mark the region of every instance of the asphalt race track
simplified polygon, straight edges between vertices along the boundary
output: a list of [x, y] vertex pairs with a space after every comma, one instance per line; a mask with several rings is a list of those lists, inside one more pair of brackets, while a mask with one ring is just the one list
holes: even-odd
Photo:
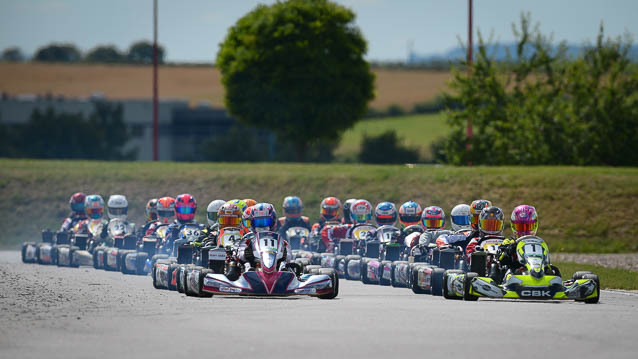
[[485, 300], [474, 302], [452, 301], [428, 295], [415, 295], [410, 290], [370, 285], [342, 280], [339, 296], [336, 300], [320, 300], [316, 298], [281, 298], [277, 299], [225, 297], [189, 298], [175, 292], [153, 289], [150, 278], [84, 268], [76, 269], [20, 263], [20, 252], [0, 252], [0, 358], [308, 358], [391, 358], [461, 358], [636, 358], [638, 351], [638, 295], [631, 293], [603, 291], [600, 304], [594, 305], [572, 302], [532, 302]]

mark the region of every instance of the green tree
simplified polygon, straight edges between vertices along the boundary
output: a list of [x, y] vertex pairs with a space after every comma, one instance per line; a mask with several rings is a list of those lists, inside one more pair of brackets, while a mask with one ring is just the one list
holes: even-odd
[[81, 58], [81, 54], [79, 50], [74, 45], [70, 44], [56, 44], [54, 43], [49, 45], [42, 47], [36, 51], [36, 53], [34, 56], [34, 60], [38, 61], [47, 62], [78, 62]]
[[25, 58], [20, 48], [16, 47], [9, 47], [4, 50], [2, 54], [2, 60], [10, 62], [20, 62], [24, 61]]
[[398, 163], [414, 163], [419, 162], [419, 153], [417, 149], [405, 147], [401, 145], [401, 140], [395, 130], [389, 130], [376, 136], [370, 136], [364, 135], [361, 146], [361, 151], [359, 155], [359, 161], [366, 163], [375, 163], [379, 164]]
[[125, 57], [116, 47], [111, 45], [105, 46], [98, 46], [90, 50], [87, 54], [85, 58], [86, 62], [97, 63], [118, 63], [124, 61]]
[[[128, 51], [127, 58], [130, 63], [143, 64], [153, 64], [153, 43], [146, 41], [140, 41], [131, 45]], [[158, 63], [164, 63], [165, 49], [160, 45], [158, 45]]]
[[349, 9], [325, 0], [291, 0], [276, 3], [270, 6], [260, 5], [240, 19], [229, 31], [218, 52], [216, 63], [222, 74], [222, 82], [226, 89], [225, 103], [231, 114], [244, 124], [269, 129], [275, 132], [280, 140], [294, 143], [299, 160], [304, 160], [309, 147], [324, 140], [335, 141], [343, 131], [353, 126], [366, 112], [368, 102], [373, 99], [374, 77], [364, 57], [367, 50], [367, 43], [354, 23], [355, 15]]

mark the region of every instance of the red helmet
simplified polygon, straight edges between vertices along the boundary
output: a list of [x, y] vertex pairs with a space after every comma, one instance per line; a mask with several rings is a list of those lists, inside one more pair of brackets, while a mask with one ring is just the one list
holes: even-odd
[[85, 204], [86, 196], [85, 194], [81, 192], [77, 192], [70, 197], [69, 203], [72, 211], [78, 213], [76, 214], [81, 214], [85, 213]]
[[327, 221], [335, 220], [339, 220], [339, 213], [342, 207], [342, 205], [339, 199], [335, 197], [328, 197], [321, 201], [321, 207], [320, 216]]
[[174, 220], [175, 216], [175, 199], [171, 197], [162, 197], [157, 201], [156, 208], [158, 216], [159, 221], [164, 224], [169, 224]]
[[175, 208], [175, 212], [177, 219], [181, 222], [191, 222], [195, 217], [196, 212], [197, 208], [197, 204], [194, 197], [189, 194], [181, 194], [176, 197]]

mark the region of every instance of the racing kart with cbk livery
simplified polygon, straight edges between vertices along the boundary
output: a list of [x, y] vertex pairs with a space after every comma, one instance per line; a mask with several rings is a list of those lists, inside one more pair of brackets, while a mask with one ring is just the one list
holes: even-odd
[[256, 267], [242, 273], [237, 280], [231, 280], [226, 275], [213, 273], [211, 269], [203, 270], [202, 292], [212, 295], [280, 296], [306, 295], [318, 297], [322, 299], [333, 299], [338, 295], [339, 279], [334, 270], [329, 268], [316, 269], [320, 274], [300, 274], [297, 267], [287, 262], [285, 241], [276, 232], [257, 232], [251, 244], [256, 263]]
[[590, 272], [576, 272], [570, 280], [563, 281], [559, 269], [550, 264], [548, 247], [540, 237], [530, 235], [519, 238], [514, 244], [517, 260], [523, 266], [512, 270], [496, 262], [496, 270], [504, 272], [502, 280], [499, 275], [483, 276], [476, 272], [460, 273], [456, 270], [449, 270], [444, 274], [443, 285], [443, 296], [448, 299], [463, 299], [469, 301], [476, 301], [480, 297], [510, 299], [559, 300], [571, 300], [582, 301], [586, 303], [598, 303], [600, 294], [600, 284], [598, 276]]

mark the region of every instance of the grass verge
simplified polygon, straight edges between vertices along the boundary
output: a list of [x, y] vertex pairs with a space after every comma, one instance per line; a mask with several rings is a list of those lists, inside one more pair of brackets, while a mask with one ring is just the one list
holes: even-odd
[[[489, 199], [504, 210], [507, 218], [514, 207], [522, 203], [535, 205], [540, 215], [539, 235], [547, 241], [552, 252], [576, 252], [605, 253], [638, 252], [638, 168], [563, 167], [479, 167], [419, 166], [411, 168], [401, 165], [237, 163], [175, 163], [21, 160], [0, 159], [0, 247], [16, 249], [24, 240], [39, 240], [39, 231], [44, 228], [57, 229], [68, 212], [68, 198], [73, 192], [100, 193], [107, 199], [110, 194], [126, 194], [130, 203], [129, 217], [138, 224], [144, 221], [144, 204], [150, 198], [191, 192], [199, 203], [198, 220], [205, 223], [205, 208], [212, 199], [253, 198], [260, 201], [273, 203], [280, 212], [283, 198], [288, 195], [298, 195], [304, 200], [305, 213], [313, 220], [317, 220], [321, 199], [332, 194], [343, 200], [349, 198], [365, 198], [375, 204], [381, 201], [391, 201], [399, 204], [413, 199], [423, 206], [439, 205], [448, 213], [454, 205], [480, 198]], [[510, 235], [507, 220], [505, 235]]]
[[564, 279], [571, 278], [574, 272], [579, 271], [589, 271], [598, 275], [601, 283], [601, 287], [605, 289], [613, 289], [638, 290], [638, 273], [630, 270], [617, 268], [610, 268], [596, 265], [572, 263], [573, 262], [551, 262], [559, 268]]

